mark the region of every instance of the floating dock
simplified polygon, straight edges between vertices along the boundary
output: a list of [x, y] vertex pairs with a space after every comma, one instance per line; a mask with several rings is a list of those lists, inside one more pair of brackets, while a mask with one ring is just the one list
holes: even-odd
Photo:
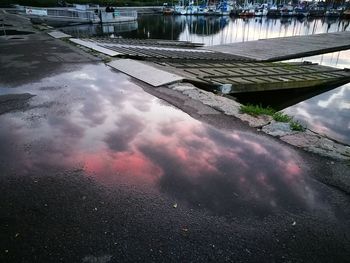
[[182, 76], [189, 81], [204, 86], [206, 85], [218, 88], [222, 93], [232, 94], [239, 93], [263, 91], [282, 90], [301, 88], [311, 88], [317, 86], [343, 84], [350, 81], [350, 70], [346, 70], [323, 66], [309, 62], [299, 63], [244, 62], [221, 63], [167, 63], [165, 68]]
[[350, 31], [341, 32], [298, 36], [276, 38], [264, 39], [253, 41], [220, 45], [205, 47], [205, 50], [209, 50], [237, 56], [248, 59], [251, 59], [261, 61], [278, 61], [291, 59], [334, 52], [343, 50], [350, 49]]
[[[80, 45], [90, 48], [93, 47], [107, 49], [118, 54], [119, 57], [135, 59], [139, 60], [156, 61], [211, 61], [215, 60], [226, 61], [249, 61], [250, 59], [241, 58], [236, 56], [208, 50], [200, 49], [203, 44], [194, 43], [183, 41], [159, 40], [140, 40], [132, 39], [110, 38], [90, 38], [88, 39], [79, 39]], [[76, 43], [77, 39], [71, 39], [71, 41]]]
[[[275, 47], [279, 46], [276, 52], [272, 44], [256, 44], [262, 41], [253, 41], [256, 48], [260, 48], [261, 51], [254, 50], [251, 43], [249, 50], [249, 43], [245, 52], [235, 52], [233, 46], [238, 45], [243, 47], [247, 43], [242, 43], [210, 47], [204, 47], [200, 44], [183, 41], [157, 40], [142, 40], [114, 38], [69, 39], [75, 43], [113, 57], [125, 59], [120, 61], [113, 61], [108, 65], [150, 85], [157, 87], [175, 82], [186, 81], [208, 89], [216, 89], [224, 93], [240, 93], [279, 90], [288, 90], [300, 88], [313, 88], [326, 85], [341, 85], [350, 81], [350, 70], [322, 66], [308, 62], [296, 63], [268, 62], [271, 60], [279, 60], [311, 54], [318, 54], [322, 52], [340, 50], [350, 46], [350, 32], [337, 33], [314, 35], [310, 36], [272, 39], [267, 41], [272, 43], [276, 40]], [[263, 50], [270, 51], [265, 57], [259, 54]], [[232, 50], [230, 53], [224, 53], [225, 50]], [[162, 79], [158, 82], [156, 78]]]

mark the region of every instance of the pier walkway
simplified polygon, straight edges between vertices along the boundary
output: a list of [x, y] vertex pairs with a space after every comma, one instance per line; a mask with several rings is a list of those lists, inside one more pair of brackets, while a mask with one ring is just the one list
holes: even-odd
[[345, 50], [350, 48], [350, 31], [344, 31], [346, 32], [341, 32], [309, 35], [264, 39], [253, 41], [220, 45], [205, 47], [205, 49], [217, 52], [220, 52], [245, 58], [261, 61], [278, 61], [309, 56]]
[[[127, 59], [130, 60], [112, 61], [109, 65], [114, 68], [144, 82], [156, 87], [174, 82], [185, 81], [193, 83], [208, 89], [217, 89], [224, 93], [241, 93], [261, 91], [284, 90], [303, 88], [312, 88], [331, 85], [341, 85], [350, 81], [350, 70], [327, 67], [309, 63], [292, 63], [272, 62], [268, 60], [282, 60], [282, 55], [286, 59], [308, 53], [318, 54], [326, 50], [331, 51], [350, 48], [350, 32], [345, 32], [310, 36], [272, 39], [267, 41], [276, 44], [268, 44], [256, 45], [264, 41], [253, 41], [255, 49], [248, 43], [245, 53], [235, 49], [235, 45], [241, 46], [243, 51], [245, 43], [241, 43], [212, 47], [203, 47], [199, 44], [181, 41], [159, 40], [143, 40], [112, 38], [69, 39], [74, 43], [104, 54], [111, 57]], [[266, 50], [267, 54], [264, 58], [262, 50]], [[293, 49], [288, 47], [295, 45]]]

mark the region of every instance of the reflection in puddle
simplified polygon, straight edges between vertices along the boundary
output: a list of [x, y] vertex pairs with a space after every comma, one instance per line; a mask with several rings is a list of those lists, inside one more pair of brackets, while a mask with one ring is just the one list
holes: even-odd
[[0, 36], [18, 35], [24, 35], [33, 34], [34, 32], [27, 31], [23, 31], [8, 29], [2, 29], [4, 30], [0, 30]]
[[284, 110], [284, 112], [293, 116], [304, 123], [307, 123], [309, 129], [313, 130], [322, 134], [324, 134], [341, 142], [350, 145], [350, 84], [346, 84], [334, 90], [327, 92], [305, 101], [297, 104]]
[[[321, 86], [310, 89], [299, 89], [284, 91], [280, 91], [240, 94], [236, 95], [237, 99], [242, 103], [262, 104], [264, 106], [270, 106], [277, 110], [283, 110], [285, 113], [295, 117], [295, 119], [300, 121], [305, 124], [308, 128], [314, 131], [327, 136], [343, 143], [350, 145], [350, 83], [340, 86], [338, 85], [334, 86], [330, 85], [326, 86]], [[350, 50], [297, 59], [290, 60], [289, 62], [298, 62], [309, 61], [313, 63], [317, 63], [321, 65], [335, 67], [343, 69], [349, 67], [350, 63]]]
[[[310, 129], [335, 139], [346, 144], [350, 145], [350, 83], [349, 83], [330, 91], [326, 92], [307, 100], [303, 101], [284, 110], [284, 112], [293, 116], [297, 119], [307, 124]], [[298, 62], [306, 60], [323, 65], [341, 68], [349, 68], [350, 62], [350, 50], [304, 58], [292, 61]]]
[[[313, 209], [325, 206], [319, 195], [318, 184], [305, 175], [307, 171], [297, 153], [276, 143], [268, 138], [239, 131], [225, 132], [195, 120], [181, 111], [165, 104], [128, 81], [128, 77], [117, 73], [102, 65], [89, 65], [80, 70], [62, 74], [44, 79], [40, 82], [16, 88], [39, 95], [33, 98], [32, 103], [39, 106], [24, 113], [13, 113], [0, 116], [0, 126], [9, 128], [0, 130], [0, 142], [2, 146], [2, 154], [0, 158], [0, 169], [3, 174], [28, 174], [43, 173], [56, 170], [82, 168], [86, 174], [106, 184], [113, 185], [126, 184], [166, 193], [194, 207], [202, 207], [215, 214], [251, 215], [264, 216], [278, 210]], [[53, 101], [43, 105], [42, 101]], [[22, 117], [13, 118], [14, 114]]]

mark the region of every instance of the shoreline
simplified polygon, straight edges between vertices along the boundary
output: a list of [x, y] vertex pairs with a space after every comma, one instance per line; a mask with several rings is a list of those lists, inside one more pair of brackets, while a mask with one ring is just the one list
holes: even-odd
[[[229, 98], [215, 94], [215, 93], [198, 88], [189, 83], [184, 82], [181, 82], [170, 85], [163, 86], [172, 91], [176, 92], [202, 104], [210, 107], [214, 110], [220, 112], [225, 115], [233, 117], [238, 119], [250, 127], [254, 128], [258, 131], [266, 134], [305, 151], [314, 153], [324, 157], [329, 157], [336, 160], [346, 161], [350, 161], [350, 145], [339, 141], [324, 134], [321, 134], [307, 128], [303, 131], [293, 131], [290, 127], [289, 123], [275, 121], [271, 116], [263, 115], [255, 117], [245, 113], [241, 113], [240, 109], [243, 104]], [[67, 42], [101, 59], [107, 65], [112, 59], [110, 57], [100, 53], [97, 53], [83, 46], [76, 45], [69, 41]], [[146, 86], [148, 85], [140, 81], [136, 81], [142, 86]], [[182, 106], [177, 106], [181, 110], [187, 113]], [[156, 90], [161, 89], [156, 87], [150, 87]], [[167, 93], [163, 89], [162, 93]]]
[[210, 107], [223, 113], [223, 114], [237, 118], [251, 127], [255, 128], [259, 131], [279, 139], [289, 144], [310, 152], [322, 155], [323, 156], [341, 160], [350, 160], [350, 145], [338, 141], [325, 135], [318, 133], [307, 128], [303, 131], [293, 131], [290, 127], [289, 123], [274, 121], [271, 116], [261, 115], [257, 117], [244, 113], [240, 113], [241, 104], [231, 99], [214, 94], [214, 93], [202, 90], [188, 83], [181, 83], [181, 84], [167, 86], [169, 88], [179, 92]]

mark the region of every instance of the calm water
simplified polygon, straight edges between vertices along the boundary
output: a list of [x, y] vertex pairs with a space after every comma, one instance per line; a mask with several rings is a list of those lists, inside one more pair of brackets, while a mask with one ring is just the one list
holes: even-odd
[[[66, 32], [80, 37], [94, 35], [120, 36], [126, 38], [157, 38], [198, 42], [208, 45], [214, 45], [228, 43], [241, 42], [266, 38], [313, 34], [329, 32], [349, 31], [350, 20], [328, 19], [305, 19], [287, 18], [283, 19], [251, 18], [246, 19], [223, 17], [177, 16], [165, 16], [154, 15], [150, 16], [141, 16], [137, 22], [119, 25], [99, 26], [84, 26], [65, 28]], [[262, 101], [263, 104], [268, 104], [278, 109], [285, 109], [286, 113], [293, 115], [297, 119], [308, 124], [308, 128], [327, 135], [350, 145], [350, 83], [327, 92], [315, 96], [318, 92], [303, 94], [289, 94], [285, 97], [270, 95], [267, 101]], [[300, 59], [295, 61], [301, 61], [306, 60], [329, 66], [343, 68], [350, 67], [350, 51], [343, 51], [324, 55]], [[255, 98], [249, 97], [248, 101], [256, 102]]]

